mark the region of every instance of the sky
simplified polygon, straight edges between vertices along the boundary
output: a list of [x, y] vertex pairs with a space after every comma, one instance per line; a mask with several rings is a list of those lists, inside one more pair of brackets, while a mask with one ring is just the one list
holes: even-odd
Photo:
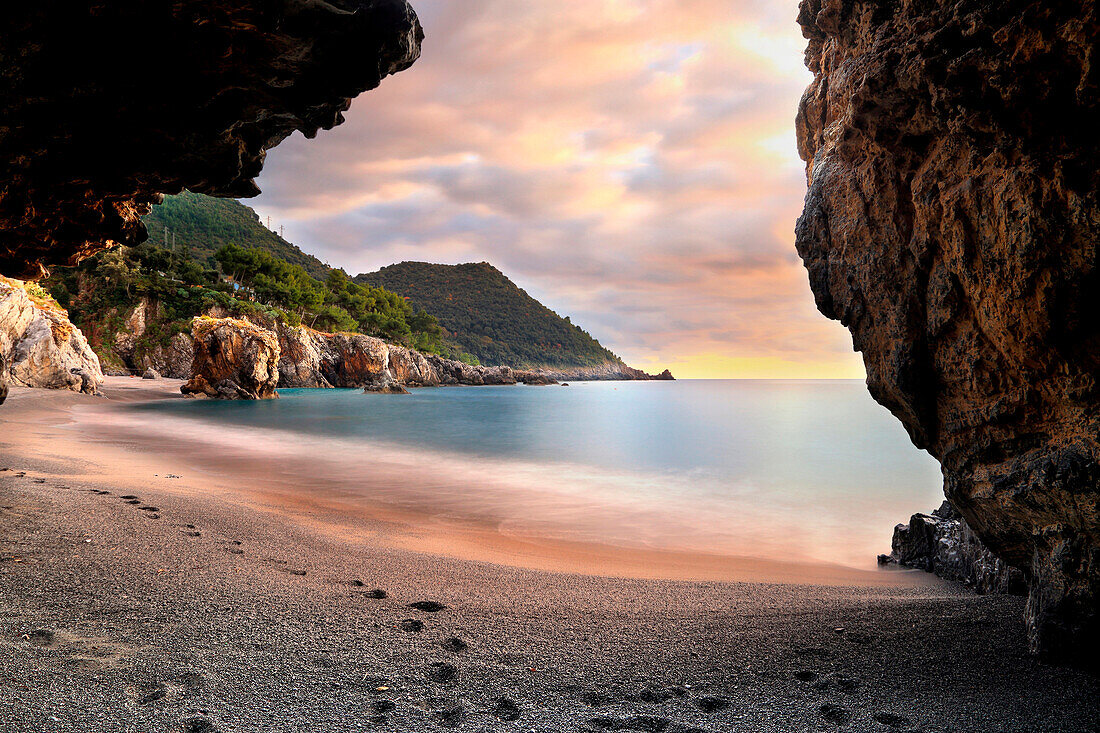
[[805, 45], [795, 21], [798, 0], [412, 0], [427, 34], [419, 62], [354, 101], [344, 124], [309, 141], [297, 134], [269, 153], [253, 206], [301, 248], [354, 275], [407, 259], [450, 264], [488, 261], [553, 310], [579, 324], [632, 365], [684, 377], [863, 378], [863, 367], [845, 329], [816, 312], [804, 269], [795, 253], [793, 229], [805, 194], [805, 169], [797, 154], [793, 121], [801, 93], [812, 77], [801, 64]]

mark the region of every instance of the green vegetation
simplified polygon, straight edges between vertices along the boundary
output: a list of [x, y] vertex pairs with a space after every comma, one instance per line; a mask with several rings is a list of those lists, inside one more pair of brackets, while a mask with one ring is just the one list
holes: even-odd
[[258, 249], [274, 255], [290, 264], [301, 266], [314, 278], [324, 279], [331, 268], [316, 258], [304, 252], [264, 226], [255, 211], [235, 200], [210, 197], [185, 191], [178, 195], [166, 196], [163, 203], [155, 207], [143, 220], [149, 233], [149, 243], [168, 249], [187, 247], [193, 259], [203, 268], [215, 268], [215, 253], [229, 242], [242, 247]]
[[191, 318], [214, 310], [262, 321], [301, 324], [322, 330], [358, 332], [472, 364], [567, 367], [619, 361], [617, 357], [578, 327], [544, 307], [487, 263], [450, 266], [403, 262], [354, 279], [301, 250], [263, 226], [255, 212], [239, 202], [184, 192], [164, 199], [145, 219], [150, 241], [135, 247], [121, 247], [101, 253], [72, 268], [60, 268], [43, 284], [87, 337], [107, 365], [120, 362], [113, 350], [116, 336], [127, 329], [123, 319], [142, 297], [156, 303], [157, 313], [146, 319], [146, 335], [138, 339], [138, 350], [163, 346], [177, 333], [189, 331]]
[[462, 351], [487, 364], [501, 364], [520, 367], [546, 366], [553, 367], [585, 366], [620, 361], [618, 357], [580, 328], [542, 305], [487, 262], [454, 266], [412, 262], [404, 262], [355, 277], [356, 282], [378, 286], [406, 295], [413, 305], [435, 315], [443, 329], [444, 342], [452, 344], [452, 351]]
[[[106, 365], [120, 366], [121, 359], [113, 350], [117, 335], [127, 329], [122, 317], [144, 297], [156, 304], [156, 314], [147, 314], [146, 333], [137, 343], [138, 352], [166, 345], [175, 334], [189, 331], [192, 317], [212, 311], [273, 323], [304, 324], [321, 330], [361, 332], [430, 353], [445, 353], [438, 322], [423, 310], [416, 312], [404, 298], [380, 288], [356, 285], [343, 271], [331, 269], [268, 231], [251, 210], [235, 202], [184, 193], [155, 208], [145, 222], [173, 222], [169, 229], [176, 232], [175, 248], [160, 247], [155, 239], [135, 247], [120, 247], [102, 252], [70, 268], [59, 268], [42, 284], [81, 329]], [[223, 238], [240, 235], [245, 245], [232, 240], [219, 244]]]

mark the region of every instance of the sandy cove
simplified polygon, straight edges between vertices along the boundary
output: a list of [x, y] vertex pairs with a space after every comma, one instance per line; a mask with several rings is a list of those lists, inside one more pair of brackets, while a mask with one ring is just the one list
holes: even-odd
[[107, 400], [62, 392], [16, 389], [0, 411], [0, 534], [0, 731], [431, 731], [800, 731], [821, 729], [955, 731], [1095, 731], [1098, 684], [1080, 673], [1041, 665], [1025, 654], [1021, 598], [976, 596], [922, 574], [876, 572], [695, 554], [650, 552], [509, 536], [489, 526], [462, 525], [314, 491], [304, 500], [286, 478], [260, 478], [254, 464], [188, 457], [186, 445], [161, 445], [82, 434], [74, 409], [175, 396], [179, 382], [114, 379], [107, 384]]

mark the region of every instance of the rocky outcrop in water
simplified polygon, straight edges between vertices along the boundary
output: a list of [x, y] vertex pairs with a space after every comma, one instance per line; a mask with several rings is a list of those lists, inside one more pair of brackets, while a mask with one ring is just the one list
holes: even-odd
[[665, 370], [659, 374], [655, 375], [628, 366], [620, 362], [608, 362], [603, 364], [583, 367], [557, 368], [541, 368], [521, 370], [526, 379], [520, 379], [525, 383], [536, 381], [541, 377], [553, 382], [570, 381], [674, 381], [674, 377], [669, 370]]
[[103, 381], [99, 360], [80, 331], [69, 322], [67, 314], [54, 303], [32, 299], [21, 282], [0, 279], [0, 383], [0, 391], [6, 397], [7, 389], [5, 382], [20, 386], [70, 390], [95, 394]]
[[196, 317], [193, 322], [194, 358], [190, 380], [180, 388], [183, 394], [217, 399], [240, 399], [251, 400], [276, 398], [279, 375], [278, 365], [280, 353], [279, 341], [273, 332], [243, 320], [229, 318], [217, 319], [206, 317]]
[[36, 277], [50, 264], [71, 264], [114, 243], [137, 244], [147, 236], [140, 218], [162, 193], [190, 191], [245, 198], [259, 193], [253, 181], [263, 165], [265, 152], [296, 130], [310, 137], [339, 123], [352, 98], [412, 64], [418, 56], [423, 34], [413, 9], [403, 0], [174, 0], [97, 0], [82, 2], [3, 2], [0, 16], [0, 181], [0, 272]]
[[901, 566], [922, 569], [950, 581], [962, 583], [983, 594], [1002, 593], [1023, 595], [1026, 591], [1026, 578], [1020, 570], [1013, 568], [989, 551], [949, 503], [945, 502], [930, 514], [914, 514], [908, 524], [898, 524], [894, 530], [891, 555], [879, 555], [879, 565], [896, 564]]
[[815, 76], [796, 117], [800, 152], [807, 164], [809, 188], [796, 239], [820, 311], [848, 326], [867, 367], [869, 392], [903, 422], [916, 446], [928, 449], [943, 464], [946, 495], [981, 541], [1002, 560], [1028, 574], [1029, 592], [1026, 615], [1030, 648], [1048, 658], [1095, 666], [1100, 656], [1100, 339], [1100, 220], [1097, 69], [1098, 6], [1091, 2], [940, 0], [888, 4], [869, 0], [803, 0], [798, 19], [809, 42], [805, 61]]
[[[273, 395], [275, 388], [362, 388], [375, 392], [404, 393], [406, 387], [425, 387], [455, 385], [507, 385], [517, 383], [513, 371], [507, 367], [474, 366], [433, 355], [427, 355], [362, 334], [342, 333], [329, 334], [306, 328], [271, 323], [266, 326], [231, 318], [200, 317], [194, 320], [194, 359], [190, 381], [183, 391], [214, 397], [254, 399]], [[267, 385], [262, 391], [250, 386], [261, 382]], [[274, 375], [264, 371], [274, 363]], [[247, 375], [244, 381], [237, 375]]]

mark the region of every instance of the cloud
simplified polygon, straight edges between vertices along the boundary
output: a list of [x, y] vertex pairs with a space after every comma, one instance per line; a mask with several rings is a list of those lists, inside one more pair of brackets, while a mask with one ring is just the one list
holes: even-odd
[[845, 331], [818, 315], [793, 247], [793, 231], [806, 183], [794, 142], [793, 118], [799, 97], [810, 77], [803, 67], [796, 1], [770, 4], [745, 0], [592, 0], [578, 4], [546, 0], [420, 0], [415, 3], [427, 33], [422, 60], [354, 103], [344, 125], [308, 143], [297, 136], [270, 153], [256, 207], [286, 227], [288, 237], [319, 257], [355, 273], [406, 259], [453, 263], [489, 260], [546, 304], [579, 323], [628, 360], [650, 366], [676, 362], [690, 373], [693, 354], [711, 376], [729, 368], [729, 377], [770, 369], [783, 374], [861, 374]]

